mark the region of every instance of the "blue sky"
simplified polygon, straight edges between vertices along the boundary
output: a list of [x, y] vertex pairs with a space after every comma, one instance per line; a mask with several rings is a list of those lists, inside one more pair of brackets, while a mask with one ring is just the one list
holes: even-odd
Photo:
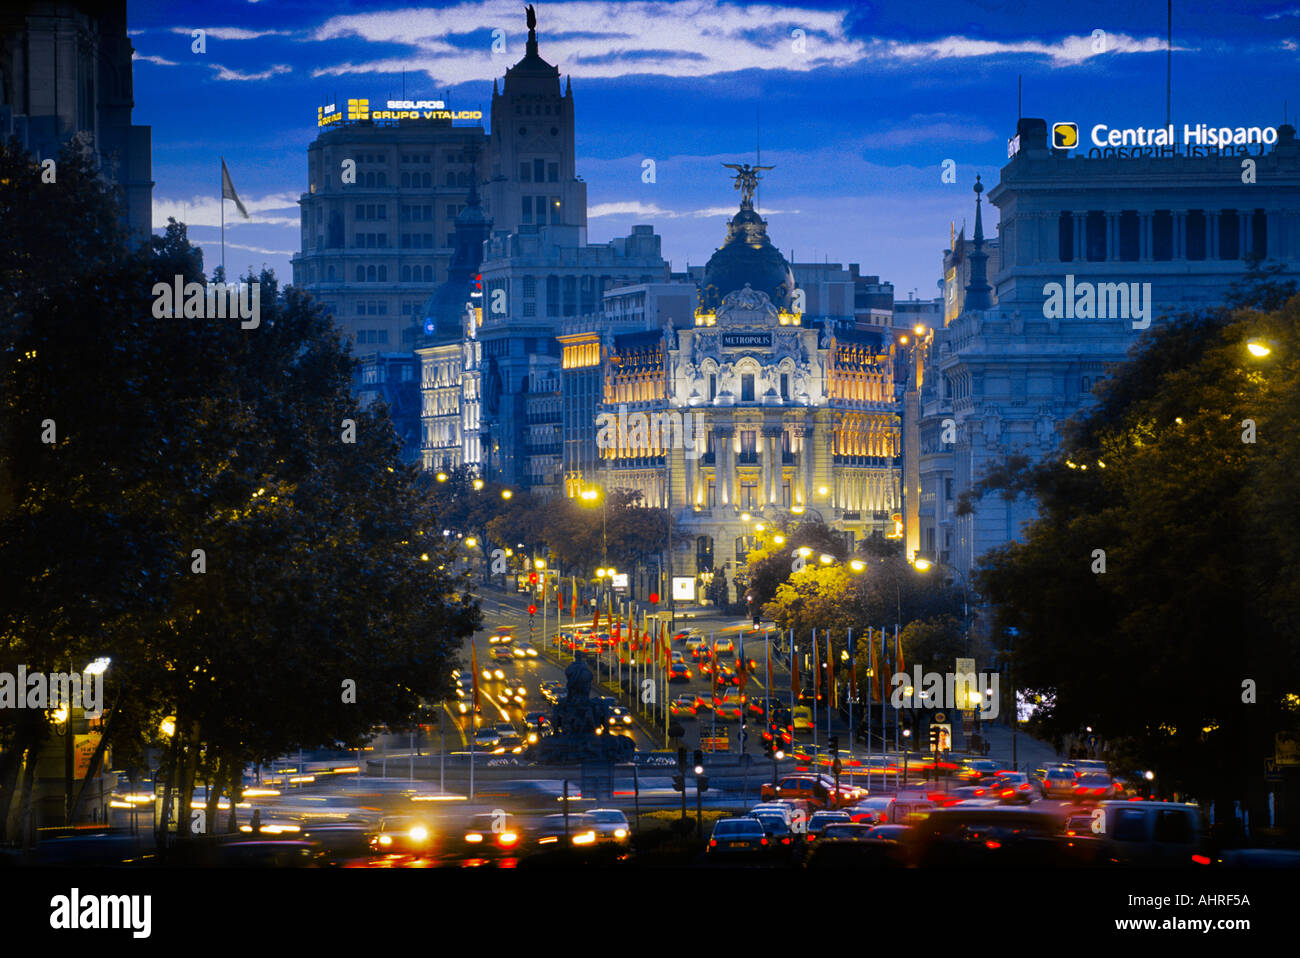
[[[1015, 125], [1017, 77], [1022, 75], [1024, 115], [1114, 126], [1160, 126], [1165, 118], [1165, 3], [1045, 3], [941, 0], [787, 5], [691, 0], [676, 2], [537, 2], [541, 54], [572, 79], [577, 119], [577, 170], [588, 184], [590, 241], [603, 242], [639, 223], [654, 224], [674, 269], [705, 261], [720, 242], [737, 197], [720, 162], [753, 161], [757, 130], [767, 172], [759, 199], [774, 242], [799, 261], [853, 262], [895, 284], [897, 297], [934, 297], [950, 223], [973, 222], [973, 177], [995, 184]], [[315, 136], [316, 106], [350, 97], [398, 97], [405, 68], [407, 98], [447, 96], [452, 109], [488, 111], [493, 79], [523, 56], [526, 29], [521, 1], [402, 4], [146, 0], [127, 7], [136, 60], [134, 122], [153, 126], [154, 227], [171, 215], [188, 222], [210, 269], [219, 262], [218, 202], [222, 154], [252, 221], [227, 210], [227, 262], [231, 270], [270, 265], [286, 283], [299, 240], [297, 199], [306, 184], [306, 148]], [[1277, 125], [1300, 109], [1300, 2], [1189, 2], [1174, 2], [1173, 119], [1219, 126]], [[945, 158], [957, 164], [957, 184], [940, 182]], [[641, 182], [643, 159], [656, 160], [657, 182]], [[206, 53], [191, 52], [195, 28], [206, 29]], [[506, 53], [492, 52], [495, 29], [504, 31]]]

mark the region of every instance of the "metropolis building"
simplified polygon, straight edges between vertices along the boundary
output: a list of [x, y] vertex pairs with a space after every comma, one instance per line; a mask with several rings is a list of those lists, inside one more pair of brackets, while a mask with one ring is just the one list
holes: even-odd
[[[732, 582], [755, 541], [755, 524], [789, 516], [821, 520], [842, 533], [848, 544], [874, 533], [893, 535], [899, 503], [899, 427], [894, 394], [892, 344], [882, 349], [879, 333], [807, 318], [795, 309], [795, 277], [787, 260], [771, 243], [748, 189], [724, 241], [704, 269], [692, 322], [611, 334], [599, 351], [575, 334], [565, 340], [577, 362], [583, 349], [600, 364], [603, 399], [596, 407], [608, 429], [596, 436], [600, 462], [593, 486], [641, 491], [644, 505], [669, 509], [673, 532], [671, 571], [675, 581], [694, 580], [692, 598], [700, 597], [711, 572], [726, 571]], [[639, 413], [651, 427], [638, 430]]]
[[[1031, 502], [986, 495], [967, 516], [956, 516], [957, 498], [1014, 452], [1040, 460], [1057, 447], [1063, 422], [1092, 401], [1092, 389], [1112, 364], [1122, 362], [1145, 328], [1186, 310], [1222, 303], [1230, 285], [1244, 278], [1249, 257], [1282, 264], [1287, 278], [1300, 275], [1300, 145], [1291, 126], [1278, 126], [1276, 144], [1215, 150], [1204, 148], [1092, 149], [1085, 155], [1050, 147], [1043, 119], [1021, 119], [999, 182], [988, 194], [999, 213], [1000, 262], [990, 285], [978, 183], [974, 243], [965, 253], [969, 265], [961, 309], [923, 341], [913, 363], [920, 408], [916, 434], [919, 495], [916, 552], [952, 565], [967, 579], [986, 551], [1016, 538], [1035, 513]], [[946, 265], [949, 285], [957, 279], [950, 252]], [[946, 303], [961, 298], [949, 287]], [[1071, 302], [1061, 309], [1061, 290]]]

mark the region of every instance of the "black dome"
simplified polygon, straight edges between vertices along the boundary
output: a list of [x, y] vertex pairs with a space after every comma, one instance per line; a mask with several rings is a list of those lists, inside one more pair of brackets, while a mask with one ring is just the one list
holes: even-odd
[[727, 294], [740, 290], [747, 284], [754, 290], [764, 292], [779, 309], [788, 310], [792, 304], [795, 282], [790, 266], [781, 253], [771, 242], [766, 233], [766, 223], [750, 206], [743, 206], [730, 222], [725, 242], [709, 259], [699, 291], [701, 308], [715, 310]]

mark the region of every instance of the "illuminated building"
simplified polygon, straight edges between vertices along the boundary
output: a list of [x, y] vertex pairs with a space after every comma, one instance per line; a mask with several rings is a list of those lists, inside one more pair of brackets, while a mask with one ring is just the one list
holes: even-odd
[[[1044, 120], [1021, 119], [999, 182], [988, 194], [1000, 213], [1000, 261], [990, 289], [979, 201], [974, 243], [964, 249], [970, 263], [962, 308], [924, 344], [917, 443], [920, 478], [919, 551], [968, 572], [989, 549], [1018, 538], [1035, 511], [1032, 502], [986, 495], [967, 516], [956, 516], [957, 498], [1014, 453], [1038, 460], [1057, 448], [1062, 423], [1092, 401], [1092, 391], [1110, 364], [1122, 362], [1147, 323], [1158, 326], [1166, 314], [1222, 303], [1231, 285], [1244, 280], [1251, 255], [1282, 264], [1286, 277], [1300, 274], [1300, 145], [1291, 126], [1280, 126], [1273, 147], [1238, 147], [1218, 153], [1197, 146], [1179, 153], [1175, 147], [1067, 149], [1049, 148]], [[1065, 318], [1048, 306], [1053, 285], [1073, 290], [1076, 285], [1104, 292], [1113, 309], [1082, 309]]]
[[[446, 280], [455, 242], [453, 232], [474, 176], [475, 160], [488, 146], [482, 125], [455, 125], [453, 119], [474, 111], [451, 111], [442, 100], [408, 101], [421, 109], [383, 109], [391, 102], [356, 98], [317, 109], [318, 135], [308, 149], [308, 190], [301, 195], [301, 252], [292, 259], [294, 283], [320, 299], [351, 338], [357, 356], [413, 349], [418, 333], [421, 308], [434, 286]], [[345, 182], [344, 162], [355, 162], [355, 182]]]
[[0, 135], [6, 140], [16, 137], [21, 147], [39, 159], [57, 159], [61, 146], [76, 134], [89, 134], [100, 172], [111, 182], [124, 188], [123, 224], [131, 231], [133, 243], [143, 242], [152, 234], [151, 126], [131, 125], [133, 103], [133, 46], [126, 32], [126, 1], [83, 2], [27, 3], [6, 11], [4, 28], [0, 30]]
[[[809, 321], [793, 308], [798, 298], [793, 269], [767, 237], [765, 223], [744, 199], [723, 243], [700, 274], [698, 305], [690, 325], [665, 323], [639, 331], [611, 332], [602, 355], [603, 391], [597, 441], [607, 488], [639, 489], [647, 506], [669, 508], [673, 522], [672, 574], [695, 578], [696, 596], [702, 596], [705, 572], [726, 570], [733, 582], [754, 542], [755, 524], [788, 518], [824, 521], [851, 542], [874, 534], [893, 535], [897, 531], [899, 435], [894, 393], [892, 344], [882, 345], [880, 332], [853, 328], [853, 296], [843, 299], [841, 317]], [[573, 334], [564, 341], [576, 349], [589, 348], [594, 340]]]

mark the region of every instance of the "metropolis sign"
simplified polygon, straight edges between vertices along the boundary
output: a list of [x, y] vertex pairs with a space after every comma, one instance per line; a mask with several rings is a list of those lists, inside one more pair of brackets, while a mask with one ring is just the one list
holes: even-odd
[[748, 347], [771, 348], [772, 342], [770, 333], [725, 333], [721, 336], [723, 348], [744, 348]]

